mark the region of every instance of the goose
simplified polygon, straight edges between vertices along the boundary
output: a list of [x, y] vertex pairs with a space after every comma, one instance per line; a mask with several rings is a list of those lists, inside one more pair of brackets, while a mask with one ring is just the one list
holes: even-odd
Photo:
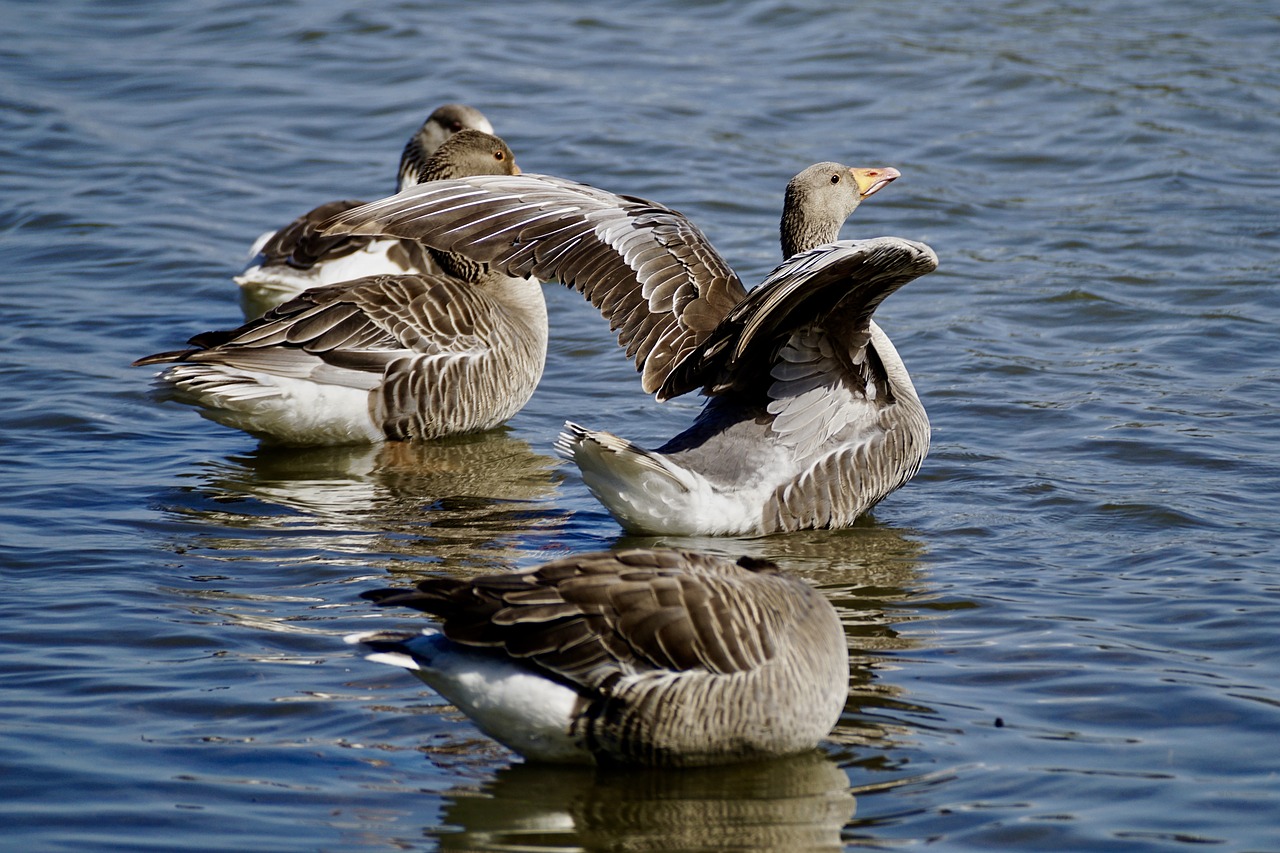
[[533, 762], [686, 766], [730, 763], [810, 751], [835, 727], [847, 699], [849, 677], [847, 641], [835, 608], [818, 590], [767, 561], [661, 549], [636, 549], [571, 556], [522, 572], [468, 578], [434, 577], [418, 583], [416, 590], [380, 589], [362, 594], [380, 605], [404, 605], [437, 616], [440, 625], [417, 632], [363, 632], [346, 637], [348, 643], [363, 646], [369, 660], [406, 668], [467, 715], [483, 732]]
[[[421, 438], [428, 439], [492, 429], [520, 410], [532, 394], [544, 367], [547, 344], [547, 311], [539, 281], [487, 271], [484, 266], [440, 252], [432, 253], [443, 272], [376, 276], [310, 289], [261, 318], [230, 331], [204, 333], [191, 338], [187, 349], [156, 354], [136, 360], [135, 365], [171, 364], [157, 378], [165, 395], [199, 407], [204, 416], [278, 444], [299, 446], [352, 444]], [[422, 170], [432, 180], [474, 173], [507, 174], [519, 172], [509, 147], [495, 136], [464, 129], [445, 142]]]
[[691, 426], [652, 451], [612, 434], [567, 422], [554, 448], [577, 465], [586, 486], [628, 533], [661, 535], [756, 536], [801, 529], [844, 527], [914, 476], [928, 452], [929, 421], [901, 357], [871, 316], [884, 297], [937, 266], [937, 255], [925, 244], [894, 237], [839, 242], [839, 229], [858, 204], [901, 175], [893, 168], [854, 168], [825, 161], [804, 169], [787, 184], [780, 230], [784, 262], [750, 292], [690, 220], [658, 203], [544, 175], [472, 178], [428, 184], [341, 214], [325, 228], [325, 234], [392, 235], [472, 257], [510, 274], [557, 280], [578, 290], [607, 318], [641, 375], [641, 387], [661, 402], [700, 388], [708, 401]]
[[[370, 275], [439, 271], [417, 241], [359, 238], [323, 239], [318, 235], [319, 226], [338, 213], [361, 205], [362, 201], [342, 200], [321, 204], [280, 229], [263, 233], [250, 248], [250, 264], [233, 279], [240, 287], [246, 313], [251, 320], [309, 288]], [[462, 104], [444, 104], [433, 111], [404, 146], [398, 170], [397, 192], [418, 184], [420, 170], [448, 137], [465, 128], [494, 133], [489, 121], [478, 109]]]

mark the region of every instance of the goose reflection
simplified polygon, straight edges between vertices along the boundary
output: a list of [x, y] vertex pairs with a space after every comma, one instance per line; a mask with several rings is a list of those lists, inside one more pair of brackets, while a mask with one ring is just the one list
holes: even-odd
[[783, 535], [753, 538], [666, 536], [620, 536], [611, 547], [662, 547], [688, 549], [737, 557], [745, 555], [773, 561], [822, 585], [886, 586], [905, 598], [923, 587], [916, 570], [925, 549], [925, 536], [913, 530], [880, 523], [867, 515], [845, 529], [799, 531]]
[[553, 537], [569, 515], [553, 503], [561, 480], [557, 459], [534, 451], [528, 443], [497, 431], [433, 442], [393, 442], [380, 445], [300, 449], [261, 446], [252, 453], [210, 461], [195, 475], [201, 482], [169, 507], [171, 511], [217, 531], [201, 538], [205, 546], [239, 548], [251, 537], [256, 551], [322, 552], [427, 559], [439, 564], [507, 568], [513, 559], [541, 549], [540, 539]]
[[478, 790], [459, 790], [446, 795], [443, 820], [447, 828], [427, 830], [442, 850], [722, 850], [785, 851], [842, 849], [841, 830], [855, 812], [855, 800], [845, 771], [825, 754], [815, 751], [785, 759], [727, 767], [688, 769], [677, 772], [654, 770], [600, 770], [520, 764], [505, 767]]

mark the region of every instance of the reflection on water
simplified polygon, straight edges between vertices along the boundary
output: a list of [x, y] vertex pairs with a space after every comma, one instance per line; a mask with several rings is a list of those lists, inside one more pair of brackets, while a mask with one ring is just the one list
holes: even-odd
[[[198, 545], [212, 561], [297, 562], [297, 574], [260, 584], [209, 575], [194, 587], [174, 590], [192, 601], [191, 619], [274, 633], [279, 663], [318, 662], [327, 652], [315, 643], [351, 629], [345, 621], [362, 610], [354, 593], [373, 584], [369, 572], [403, 574], [405, 583], [428, 572], [499, 571], [541, 563], [571, 546], [575, 522], [562, 499], [557, 461], [500, 432], [433, 443], [396, 443], [363, 447], [292, 449], [261, 447], [251, 453], [209, 461], [191, 476], [197, 483], [173, 496], [169, 510], [200, 532]], [[926, 547], [916, 532], [865, 519], [850, 529], [748, 539], [620, 537], [612, 545], [674, 547], [770, 559], [822, 589], [839, 611], [850, 647], [850, 699], [828, 741], [833, 758], [786, 763], [776, 777], [755, 768], [638, 775], [630, 786], [608, 774], [518, 765], [503, 769], [482, 796], [457, 796], [450, 817], [468, 831], [445, 839], [445, 845], [474, 850], [481, 840], [495, 850], [541, 831], [547, 844], [570, 834], [589, 847], [619, 837], [661, 849], [667, 844], [703, 849], [715, 838], [731, 849], [785, 849], [839, 847], [839, 828], [852, 810], [851, 799], [829, 825], [822, 821], [837, 789], [848, 799], [846, 771], [873, 787], [895, 786], [906, 768], [867, 765], [935, 713], [905, 697], [902, 686], [879, 676], [896, 665], [892, 656], [927, 644], [927, 633], [899, 634], [900, 623], [929, 618], [932, 589], [918, 574]], [[431, 713], [432, 722], [410, 728], [409, 742], [492, 760], [504, 754], [437, 698], [421, 707], [422, 687], [409, 679], [378, 680], [376, 713], [401, 718]], [[234, 654], [261, 661], [265, 653], [256, 646]], [[348, 594], [335, 597], [333, 583], [352, 586]], [[765, 786], [770, 793], [739, 795], [753, 786]], [[417, 616], [385, 614], [388, 622]]]
[[924, 537], [908, 528], [888, 526], [865, 516], [849, 529], [800, 531], [796, 533], [756, 538], [665, 537], [622, 537], [618, 545], [642, 547], [676, 547], [734, 556], [746, 555], [768, 559], [824, 587], [882, 587], [904, 591], [914, 590], [922, 586], [916, 574], [918, 564], [925, 552]]
[[228, 470], [210, 485], [230, 493], [240, 492], [319, 516], [339, 517], [351, 511], [391, 512], [414, 500], [459, 497], [497, 501], [536, 501], [550, 497], [558, 480], [555, 458], [534, 452], [529, 443], [497, 431], [431, 442], [399, 442], [332, 448], [286, 449], [263, 446], [250, 455], [233, 459], [243, 467]]
[[543, 547], [540, 540], [554, 535], [569, 514], [554, 503], [561, 477], [555, 458], [534, 452], [528, 443], [497, 431], [434, 442], [395, 442], [369, 446], [293, 449], [262, 446], [249, 454], [207, 461], [193, 477], [200, 481], [171, 500], [166, 509], [208, 529], [200, 544], [230, 554], [252, 542], [255, 552], [276, 555], [328, 552], [382, 557], [369, 561], [391, 569], [402, 559], [432, 562], [434, 568], [505, 568]]
[[443, 821], [448, 829], [430, 829], [444, 850], [558, 850], [584, 848], [594, 850], [841, 850], [841, 829], [856, 810], [847, 775], [828, 757], [817, 751], [788, 759], [722, 768], [701, 768], [678, 771], [640, 770], [598, 770], [517, 764], [501, 770], [478, 790], [462, 790], [446, 795]]

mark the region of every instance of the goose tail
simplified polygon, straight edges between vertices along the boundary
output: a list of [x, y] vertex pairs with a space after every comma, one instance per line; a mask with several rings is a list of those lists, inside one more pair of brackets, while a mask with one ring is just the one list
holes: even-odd
[[430, 659], [446, 647], [443, 635], [434, 629], [425, 629], [420, 633], [381, 631], [355, 633], [343, 637], [346, 643], [363, 647], [366, 659], [420, 673], [430, 667]]
[[696, 497], [706, 489], [706, 482], [700, 475], [677, 464], [668, 457], [648, 450], [608, 432], [587, 429], [573, 422], [566, 422], [554, 445], [557, 454], [576, 463], [586, 486], [628, 532], [687, 534], [691, 520], [689, 509], [697, 504]]

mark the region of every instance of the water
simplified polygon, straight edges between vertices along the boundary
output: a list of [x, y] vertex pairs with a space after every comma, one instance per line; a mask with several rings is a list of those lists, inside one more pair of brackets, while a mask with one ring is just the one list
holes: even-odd
[[[0, 67], [1, 305], [0, 496], [0, 847], [16, 850], [769, 849], [1280, 850], [1280, 578], [1276, 532], [1280, 298], [1274, 285], [1280, 124], [1280, 16], [1265, 2], [956, 3], [667, 2], [593, 8], [570, 2], [397, 4], [370, 11], [341, 3], [137, 2], [8, 3]], [[589, 305], [549, 284], [553, 331], [546, 381], [505, 431], [437, 446], [280, 452], [147, 396], [147, 373], [128, 361], [240, 319], [232, 276], [254, 236], [323, 200], [388, 193], [403, 140], [433, 106], [452, 99], [483, 108], [528, 171], [553, 173], [660, 200], [690, 214], [750, 283], [776, 263], [775, 221], [785, 179], [817, 159], [899, 167], [905, 176], [858, 211], [844, 235], [894, 234], [931, 243], [943, 267], [888, 299], [878, 316], [905, 359], [934, 422], [934, 449], [921, 474], [851, 531], [670, 543], [771, 557], [821, 585], [843, 611], [853, 652], [849, 709], [820, 754], [763, 768], [614, 776], [523, 766], [405, 674], [359, 660], [339, 639], [348, 631], [410, 622], [362, 603], [359, 591], [433, 571], [478, 572], [531, 566], [560, 554], [630, 543], [549, 449], [565, 416], [651, 443], [687, 424], [698, 400], [653, 403]]]

